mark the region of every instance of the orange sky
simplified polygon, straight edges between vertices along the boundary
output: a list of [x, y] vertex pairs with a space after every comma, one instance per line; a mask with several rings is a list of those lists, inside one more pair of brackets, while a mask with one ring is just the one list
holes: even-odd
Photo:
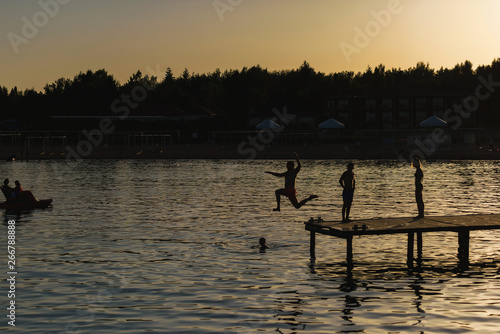
[[1, 0], [0, 5], [0, 25], [3, 36], [0, 43], [0, 86], [42, 89], [44, 85], [62, 77], [71, 78], [80, 71], [105, 69], [123, 83], [137, 70], [162, 77], [168, 66], [178, 75], [186, 68], [191, 72], [200, 73], [259, 65], [270, 70], [298, 68], [305, 59], [316, 70], [328, 73], [346, 70], [363, 71], [369, 66], [375, 67], [382, 62], [387, 68], [397, 67], [410, 68], [420, 61], [429, 62], [432, 68], [449, 67], [469, 59], [475, 66], [489, 63], [500, 55], [500, 24], [496, 16], [500, 11], [500, 1], [493, 0], [271, 0], [34, 0]]

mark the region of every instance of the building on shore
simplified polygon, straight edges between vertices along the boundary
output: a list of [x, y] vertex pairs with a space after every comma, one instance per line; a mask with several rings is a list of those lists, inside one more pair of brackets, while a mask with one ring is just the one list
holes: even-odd
[[[448, 112], [448, 110], [453, 111], [455, 105], [463, 105], [464, 101], [470, 94], [466, 92], [451, 92], [449, 93], [424, 94], [406, 95], [390, 95], [386, 94], [375, 95], [345, 95], [337, 96], [327, 99], [327, 110], [332, 117], [345, 124], [347, 128], [359, 130], [382, 130], [415, 129], [419, 127], [419, 123], [432, 116], [436, 116], [446, 121], [452, 116], [452, 112]], [[475, 120], [475, 116], [463, 120], [462, 127], [476, 127]]]

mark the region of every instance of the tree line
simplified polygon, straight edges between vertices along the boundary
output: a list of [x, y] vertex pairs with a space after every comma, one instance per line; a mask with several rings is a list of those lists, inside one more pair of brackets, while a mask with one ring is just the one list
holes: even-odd
[[[113, 115], [113, 103], [119, 100], [130, 105], [131, 115], [166, 115], [173, 110], [188, 111], [198, 109], [207, 110], [216, 115], [217, 122], [210, 123], [214, 130], [229, 130], [246, 129], [249, 119], [269, 116], [273, 108], [281, 108], [286, 105], [291, 112], [306, 116], [324, 118], [327, 114], [327, 99], [336, 96], [363, 95], [399, 95], [438, 94], [442, 92], [464, 92], [472, 95], [478, 84], [478, 77], [492, 77], [495, 82], [500, 82], [500, 58], [496, 58], [491, 64], [478, 66], [475, 70], [469, 60], [450, 68], [441, 68], [437, 70], [430, 67], [428, 63], [419, 62], [413, 67], [406, 69], [397, 68], [387, 69], [382, 63], [374, 68], [369, 67], [363, 72], [345, 71], [327, 74], [314, 70], [305, 60], [298, 69], [273, 71], [257, 66], [236, 70], [216, 71], [200, 74], [190, 73], [187, 69], [177, 78], [168, 67], [163, 78], [145, 75], [140, 70], [130, 76], [126, 83], [120, 84], [116, 78], [103, 69], [78, 73], [73, 79], [61, 78], [45, 86], [41, 92], [31, 89], [21, 90], [0, 86], [0, 120], [16, 119], [22, 128], [33, 129], [51, 126], [50, 116], [104, 116]], [[490, 126], [500, 120], [500, 116], [494, 111], [500, 107], [500, 94], [494, 94], [481, 107], [480, 112], [488, 116], [488, 120], [478, 117], [479, 125]], [[130, 97], [135, 92], [135, 101]], [[141, 86], [149, 88], [140, 90]]]

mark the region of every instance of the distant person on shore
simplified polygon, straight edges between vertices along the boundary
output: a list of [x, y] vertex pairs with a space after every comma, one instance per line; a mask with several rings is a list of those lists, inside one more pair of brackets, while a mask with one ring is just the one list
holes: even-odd
[[339, 182], [343, 189], [342, 195], [343, 199], [342, 216], [342, 222], [345, 223], [351, 222], [350, 221], [349, 217], [355, 189], [355, 177], [353, 171], [354, 167], [354, 163], [348, 163], [346, 171], [342, 175], [339, 180]]
[[301, 168], [301, 164], [299, 159], [297, 153], [294, 152], [295, 157], [297, 162], [297, 168], [295, 168], [293, 161], [287, 162], [287, 171], [282, 173], [277, 173], [266, 171], [266, 173], [270, 174], [277, 177], [285, 177], [285, 187], [278, 189], [275, 191], [277, 206], [273, 211], [280, 211], [280, 202], [281, 196], [285, 196], [289, 198], [290, 201], [297, 210], [309, 201], [318, 197], [317, 195], [311, 195], [307, 198], [299, 202], [296, 197], [295, 181], [298, 174]]
[[415, 177], [415, 196], [418, 210], [418, 214], [415, 218], [419, 219], [424, 217], [424, 204], [422, 195], [423, 185], [422, 186], [423, 173], [421, 167], [421, 163], [419, 159], [415, 158], [412, 163], [412, 167], [416, 168]]

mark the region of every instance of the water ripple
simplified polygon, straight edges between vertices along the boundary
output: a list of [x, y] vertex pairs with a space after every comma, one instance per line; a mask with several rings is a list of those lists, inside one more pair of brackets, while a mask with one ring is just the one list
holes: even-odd
[[[424, 233], [423, 264], [417, 271], [406, 268], [406, 240], [394, 235], [354, 238], [354, 269], [348, 272], [345, 261], [345, 241], [321, 235], [317, 237], [318, 260], [311, 264], [309, 257], [309, 236], [302, 223], [313, 216], [339, 220], [342, 200], [338, 179], [345, 169], [346, 161], [305, 161], [296, 183], [299, 199], [314, 193], [321, 196], [297, 211], [285, 200], [280, 213], [271, 211], [275, 205], [274, 190], [282, 186], [282, 180], [263, 173], [268, 170], [284, 171], [284, 161], [181, 160], [175, 161], [86, 161], [73, 165], [51, 161], [3, 163], [2, 174], [20, 180], [40, 198], [54, 197], [54, 209], [4, 216], [4, 232], [8, 219], [17, 219], [18, 274], [19, 333], [143, 333], [244, 333], [267, 332], [292, 333], [497, 333], [500, 326], [500, 259], [497, 254], [500, 231], [471, 231], [470, 267], [464, 270], [457, 262], [457, 236], [453, 233]], [[427, 214], [500, 213], [500, 168], [495, 160], [424, 163], [424, 199]], [[352, 212], [353, 219], [392, 216], [414, 216], [417, 212], [413, 189], [413, 171], [409, 165], [395, 161], [354, 161], [357, 186]], [[261, 254], [257, 246], [259, 237], [265, 237], [270, 248]]]

